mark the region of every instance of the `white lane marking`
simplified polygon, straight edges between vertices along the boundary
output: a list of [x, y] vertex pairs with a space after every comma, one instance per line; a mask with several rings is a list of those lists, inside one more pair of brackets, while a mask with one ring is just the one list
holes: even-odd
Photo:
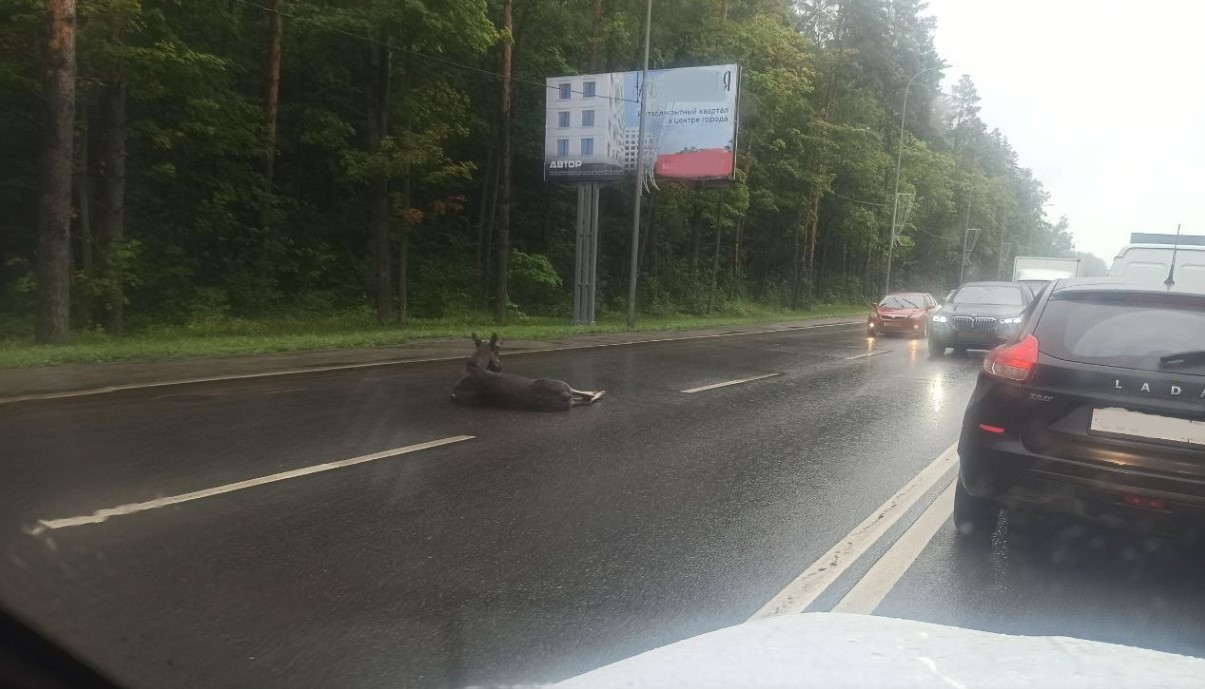
[[955, 479], [855, 585], [831, 611], [836, 612], [870, 614], [874, 611], [918, 557], [940, 528], [949, 523], [954, 501]]
[[760, 609], [750, 617], [750, 621], [783, 615], [801, 613], [813, 602], [885, 533], [957, 463], [957, 442], [942, 453], [799, 575]]
[[216, 487], [139, 503], [127, 504], [99, 510], [90, 515], [38, 521], [36, 526], [28, 530], [31, 535], [38, 535], [46, 531], [90, 524], [102, 523], [112, 517], [127, 515], [214, 496], [294, 478], [306, 476], [382, 459], [389, 458], [472, 439], [476, 436], [458, 435], [427, 442], [269, 475]]
[[844, 357], [845, 360], [853, 360], [865, 358], [877, 355], [886, 353], [888, 350], [879, 350], [871, 352], [847, 357]]
[[[137, 389], [268, 378], [284, 376], [412, 364], [466, 360], [466, 356], [398, 359], [294, 369], [142, 383], [121, 384], [81, 390], [0, 397], [0, 404], [50, 400], [106, 394]], [[563, 351], [704, 339], [797, 332], [803, 330], [860, 325], [862, 321], [844, 321], [835, 323], [790, 327], [781, 329], [661, 338], [634, 341], [558, 347], [507, 352], [507, 357]]]
[[745, 383], [782, 375], [781, 373], [772, 373], [744, 379], [733, 380], [684, 390], [681, 391], [682, 393], [691, 394], [729, 386]]

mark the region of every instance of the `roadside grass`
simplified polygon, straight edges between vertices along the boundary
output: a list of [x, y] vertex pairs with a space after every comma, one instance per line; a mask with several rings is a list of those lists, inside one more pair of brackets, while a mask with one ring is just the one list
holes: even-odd
[[[485, 337], [496, 331], [504, 339], [547, 339], [576, 334], [620, 332], [627, 330], [622, 314], [607, 314], [592, 326], [572, 326], [562, 317], [516, 317], [506, 326], [495, 326], [486, 314], [458, 318], [416, 319], [406, 325], [378, 326], [368, 312], [353, 312], [330, 316], [301, 318], [279, 317], [256, 319], [221, 318], [182, 325], [148, 327], [121, 339], [98, 332], [75, 333], [70, 343], [62, 345], [36, 345], [29, 339], [0, 339], [0, 368], [20, 368], [78, 363], [142, 361], [313, 350], [386, 347], [423, 339], [465, 337], [474, 331]], [[701, 329], [729, 325], [766, 323], [861, 315], [866, 308], [848, 304], [814, 305], [810, 310], [798, 311], [765, 307], [747, 307], [741, 314], [705, 315], [639, 316], [636, 331]]]

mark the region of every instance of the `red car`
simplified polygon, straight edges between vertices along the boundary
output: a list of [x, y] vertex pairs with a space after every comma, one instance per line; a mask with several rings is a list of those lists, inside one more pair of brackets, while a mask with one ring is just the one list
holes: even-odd
[[867, 332], [870, 337], [900, 333], [922, 338], [927, 337], [930, 313], [937, 307], [936, 301], [929, 293], [907, 292], [889, 294], [877, 304], [872, 304], [867, 323]]

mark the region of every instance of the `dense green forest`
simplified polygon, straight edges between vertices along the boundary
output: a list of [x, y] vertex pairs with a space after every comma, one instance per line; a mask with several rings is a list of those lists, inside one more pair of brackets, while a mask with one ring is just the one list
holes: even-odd
[[[157, 323], [370, 309], [382, 323], [490, 312], [497, 319], [570, 314], [576, 191], [544, 182], [543, 167], [545, 77], [639, 68], [645, 0], [80, 0], [0, 0], [0, 322], [1, 337], [31, 337], [60, 342], [68, 306], [70, 329], [125, 333]], [[915, 74], [904, 115], [901, 189], [907, 218], [893, 259], [892, 286], [945, 293], [959, 278], [965, 228], [982, 228], [965, 275], [990, 279], [1017, 254], [1069, 255], [1073, 250], [1066, 220], [1052, 222], [1042, 211], [1048, 196], [1000, 131], [981, 120], [975, 85], [968, 75], [942, 93], [943, 64], [933, 45], [934, 24], [921, 0], [654, 0], [652, 68], [736, 62], [743, 67], [736, 184], [723, 188], [662, 183], [644, 202], [638, 306], [644, 314], [737, 312], [753, 303], [805, 309], [810, 303], [859, 302], [883, 290], [904, 91]], [[603, 188], [600, 242], [600, 308], [613, 312], [625, 309], [633, 190], [624, 184]]]

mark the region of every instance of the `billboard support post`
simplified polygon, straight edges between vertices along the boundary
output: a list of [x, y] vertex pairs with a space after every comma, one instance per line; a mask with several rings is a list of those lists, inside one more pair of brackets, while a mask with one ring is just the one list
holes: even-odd
[[588, 323], [593, 325], [596, 319], [595, 308], [596, 303], [598, 258], [599, 226], [600, 184], [596, 182], [588, 185], [590, 190], [590, 240], [589, 287], [586, 314]]
[[644, 169], [644, 141], [648, 85], [647, 81], [649, 60], [652, 0], [646, 0], [646, 10], [643, 63], [639, 93], [640, 108], [636, 148], [636, 174], [630, 263], [627, 328], [634, 329], [636, 321], [636, 300], [638, 273], [639, 228]]
[[575, 268], [573, 288], [573, 311], [572, 324], [577, 325], [582, 324], [583, 279], [584, 249], [585, 244], [584, 239], [585, 232], [584, 221], [586, 216], [584, 207], [586, 196], [586, 184], [578, 184], [577, 190], [576, 238], [575, 245]]
[[596, 299], [599, 201], [600, 183], [583, 183], [578, 185], [578, 195], [576, 232], [575, 271], [573, 295], [573, 325], [594, 324], [596, 316], [595, 303]]

